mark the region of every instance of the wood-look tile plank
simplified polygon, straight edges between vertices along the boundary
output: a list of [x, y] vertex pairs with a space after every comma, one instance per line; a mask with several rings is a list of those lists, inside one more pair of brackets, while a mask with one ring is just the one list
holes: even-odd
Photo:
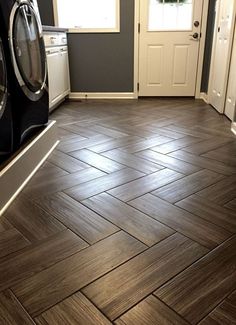
[[208, 132], [202, 132], [195, 130], [191, 128], [183, 127], [179, 125], [176, 125], [172, 124], [168, 126], [167, 126], [161, 130], [163, 130], [164, 129], [168, 131], [168, 130], [173, 132], [177, 132], [184, 135], [188, 135], [196, 137], [199, 137], [205, 139], [214, 137], [212, 135], [207, 133]]
[[65, 227], [48, 213], [43, 210], [21, 195], [9, 208], [5, 214], [5, 216], [10, 223], [24, 235], [31, 243], [48, 238], [48, 237], [61, 231], [65, 229]]
[[65, 176], [59, 177], [55, 179], [48, 179], [42, 180], [42, 182], [38, 184], [34, 184], [33, 186], [28, 185], [25, 189], [24, 192], [30, 199], [34, 199], [51, 194], [65, 190], [74, 186], [78, 184], [81, 184], [100, 177], [106, 174], [99, 170], [91, 167]]
[[83, 205], [63, 193], [58, 193], [48, 197], [44, 197], [42, 201], [39, 202], [39, 205], [45, 210], [49, 212], [57, 219], [91, 245], [102, 239], [120, 230], [114, 225]]
[[92, 283], [81, 291], [85, 294], [109, 319], [114, 320], [148, 295], [161, 285], [184, 269], [207, 252], [206, 249], [179, 234], [174, 234], [165, 240], [154, 246], [111, 272]]
[[111, 325], [110, 321], [81, 293], [79, 292], [53, 307], [45, 312], [41, 315], [35, 319], [36, 323], [40, 325], [54, 325], [58, 324], [77, 325]]
[[218, 182], [199, 192], [196, 194], [198, 195], [216, 203], [216, 204], [223, 205], [227, 204], [227, 203], [236, 198], [236, 176], [232, 176], [224, 179], [219, 182]]
[[110, 137], [117, 138], [119, 138], [123, 137], [128, 136], [128, 134], [123, 132], [118, 131], [115, 129], [110, 128], [99, 125], [94, 125], [92, 129], [99, 133], [106, 135]]
[[134, 169], [147, 174], [153, 173], [159, 170], [164, 169], [164, 167], [147, 160], [140, 158], [128, 153], [122, 151], [117, 149], [103, 153], [102, 155], [109, 158], [114, 160], [126, 166]]
[[202, 155], [204, 157], [216, 160], [221, 162], [227, 165], [232, 166], [236, 168], [236, 148], [235, 141], [227, 145], [208, 152]]
[[1, 258], [8, 255], [12, 253], [20, 250], [29, 245], [30, 243], [20, 232], [13, 228], [11, 229], [0, 233], [0, 258]]
[[229, 143], [233, 141], [233, 139], [226, 138], [220, 137], [222, 138], [217, 138], [213, 137], [215, 138], [208, 139], [200, 143], [194, 144], [193, 144], [190, 146], [184, 148], [183, 150], [196, 155], [201, 155], [216, 148], [218, 148]]
[[125, 166], [120, 164], [117, 162], [107, 158], [103, 156], [86, 149], [81, 150], [71, 153], [71, 157], [72, 156], [80, 160], [89, 165], [99, 169], [107, 173], [110, 173], [118, 171], [124, 168], [125, 168]]
[[146, 150], [141, 152], [137, 153], [138, 157], [141, 157], [148, 160], [167, 168], [171, 169], [177, 172], [179, 172], [183, 174], [188, 175], [192, 174], [202, 169], [198, 167], [193, 165], [179, 160], [172, 157], [155, 152], [151, 150]]
[[214, 184], [221, 180], [222, 180], [223, 176], [211, 171], [207, 170], [203, 170], [193, 174], [185, 177], [161, 188], [151, 193], [171, 203], [175, 203], [203, 189], [208, 187], [207, 192], [210, 185]]
[[13, 228], [13, 225], [12, 227], [11, 223], [8, 222], [5, 216], [6, 215], [2, 216], [1, 215], [0, 222], [0, 232], [6, 232], [4, 231], [9, 230]]
[[99, 135], [88, 139], [82, 140], [77, 140], [76, 138], [71, 140], [71, 139], [64, 141], [63, 141], [58, 145], [58, 149], [61, 151], [65, 153], [73, 152], [74, 151], [83, 149], [88, 148], [93, 146], [98, 145], [105, 142], [109, 140], [111, 140], [111, 138], [103, 135]]
[[234, 211], [236, 211], [236, 198], [226, 204], [225, 207]]
[[196, 241], [202, 245], [211, 249], [217, 246], [231, 236], [232, 236], [232, 233], [220, 227], [186, 211], [178, 207], [156, 197], [150, 194], [147, 194], [128, 203], [132, 206], [149, 215], [164, 224], [190, 238]]
[[34, 318], [52, 306], [76, 292], [91, 282], [105, 274], [144, 250], [146, 246], [125, 233], [120, 232], [107, 238], [51, 267], [39, 273], [32, 277], [20, 282], [20, 283], [12, 288], [14, 292], [24, 306]]
[[144, 176], [144, 174], [140, 172], [134, 170], [132, 169], [126, 168], [121, 170], [114, 173], [109, 174], [93, 180], [91, 181], [87, 181], [86, 183], [75, 186], [65, 191], [66, 195], [67, 194], [76, 200], [83, 200], [95, 195], [99, 194], [105, 191], [107, 191], [118, 186], [139, 178], [143, 176]]
[[6, 291], [0, 293], [0, 324], [5, 325], [31, 325], [35, 324], [35, 323], [20, 304], [19, 302], [10, 290], [6, 290]]
[[189, 136], [185, 136], [185, 137], [171, 141], [167, 143], [162, 144], [151, 148], [151, 150], [155, 151], [162, 154], [167, 154], [172, 152], [183, 148], [191, 144], [191, 145], [197, 143], [201, 142], [204, 140], [198, 137]]
[[118, 319], [115, 323], [117, 325], [159, 325], [157, 324], [164, 325], [188, 325], [188, 323], [176, 313], [169, 308], [163, 303], [159, 300], [153, 296], [148, 297]]
[[121, 200], [126, 202], [138, 197], [163, 186], [167, 184], [171, 183], [183, 177], [183, 175], [174, 171], [167, 169], [165, 169], [146, 176], [123, 185], [117, 187], [107, 192]]
[[89, 167], [88, 165], [58, 150], [54, 150], [54, 151], [48, 159], [48, 161], [65, 170], [70, 173], [73, 173], [84, 169]]
[[231, 325], [236, 324], [236, 292], [232, 294], [225, 300], [213, 311], [202, 321], [198, 324], [201, 325]]
[[232, 211], [226, 208], [220, 206], [215, 203], [210, 201], [206, 198], [201, 197], [197, 195], [193, 195], [185, 199], [176, 203], [176, 205], [186, 210], [219, 226], [231, 232], [236, 232], [236, 208]]
[[178, 150], [169, 154], [169, 156], [180, 160], [180, 161], [189, 163], [200, 168], [208, 169], [213, 171], [227, 176], [228, 175], [232, 175], [236, 173], [236, 168], [227, 165], [221, 162], [216, 161], [214, 160], [199, 156], [186, 152], [182, 150]]
[[37, 172], [28, 184], [32, 185], [35, 184], [39, 183], [42, 179], [46, 179], [55, 178], [67, 175], [70, 173], [59, 167], [58, 167], [51, 163], [47, 161]]
[[235, 267], [236, 263], [236, 238], [235, 236], [211, 252], [167, 283], [161, 288], [154, 293], [169, 306], [185, 318], [192, 324], [196, 324], [210, 312], [225, 298], [236, 288], [236, 271]]
[[136, 143], [131, 144], [127, 146], [122, 147], [122, 150], [131, 154], [132, 153], [134, 153], [148, 149], [152, 147], [160, 145], [164, 143], [167, 143], [173, 140], [172, 138], [159, 135], [160, 136], [158, 136], [144, 140], [137, 141]]
[[98, 135], [98, 132], [95, 132], [93, 129], [87, 128], [84, 126], [79, 125], [76, 123], [71, 123], [73, 124], [64, 125], [63, 127], [64, 129], [77, 134], [81, 136], [86, 138], [90, 138], [95, 136]]
[[100, 153], [126, 146], [130, 144], [135, 143], [139, 141], [141, 141], [142, 138], [135, 136], [128, 136], [117, 139], [114, 139], [103, 143], [101, 144], [90, 147], [89, 150], [94, 151], [92, 152]]
[[173, 230], [142, 213], [122, 202], [105, 193], [98, 195], [84, 201], [82, 202], [91, 209], [98, 213], [102, 216], [141, 241], [146, 245], [151, 246], [160, 241], [173, 234], [174, 232]]
[[3, 261], [0, 261], [0, 291], [1, 291], [28, 277], [29, 277], [62, 260], [69, 256], [74, 254], [78, 252], [89, 245], [70, 231], [66, 230], [53, 236], [48, 239], [31, 246], [27, 247], [19, 252], [18, 254], [14, 254]]
[[[159, 135], [167, 137], [174, 139], [179, 139], [184, 137], [185, 135], [180, 132], [173, 131], [171, 130], [167, 127], [159, 128], [154, 127], [153, 126], [152, 131]], [[149, 129], [151, 132], [150, 128]]]

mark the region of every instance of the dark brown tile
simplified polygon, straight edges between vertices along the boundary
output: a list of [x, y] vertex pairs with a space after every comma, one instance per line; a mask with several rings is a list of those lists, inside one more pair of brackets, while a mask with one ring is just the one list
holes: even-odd
[[120, 230], [114, 225], [83, 205], [63, 193], [58, 193], [48, 197], [44, 197], [42, 201], [39, 203], [42, 208], [47, 211], [67, 227], [77, 234], [91, 245], [98, 241]]
[[142, 213], [124, 203], [105, 193], [95, 196], [82, 202], [91, 209], [98, 213], [103, 217], [127, 232], [149, 246], [151, 246], [160, 241], [173, 234], [175, 230], [173, 230]]
[[34, 322], [27, 313], [10, 290], [6, 290], [6, 291], [0, 293], [0, 324], [5, 325], [18, 325], [22, 324], [27, 325], [31, 325], [35, 324]]
[[236, 168], [227, 165], [221, 162], [220, 162], [210, 159], [203, 157], [198, 156], [184, 151], [179, 150], [169, 154], [172, 157], [178, 159], [183, 162], [187, 162], [191, 164], [200, 168], [211, 170], [218, 173], [225, 175], [231, 175], [236, 173]]
[[29, 245], [30, 243], [20, 232], [13, 228], [12, 229], [4, 231], [1, 232], [0, 239], [0, 258], [1, 258], [10, 254], [18, 251]]
[[50, 307], [61, 301], [76, 292], [89, 283], [100, 277], [144, 250], [147, 247], [124, 232], [119, 232], [74, 255], [55, 265], [21, 282], [12, 288], [14, 292], [24, 306], [32, 316], [37, 316]]
[[168, 142], [172, 141], [172, 138], [160, 135], [158, 136], [144, 140], [136, 141], [138, 142], [129, 145], [122, 148], [122, 150], [131, 154], [131, 153], [135, 153], [141, 151], [160, 145], [164, 143], [168, 143]]
[[165, 169], [152, 174], [130, 182], [126, 184], [117, 187], [109, 191], [108, 193], [120, 199], [121, 200], [126, 202], [138, 197], [163, 186], [167, 184], [171, 183], [183, 177], [183, 175], [174, 171], [167, 169]]
[[35, 319], [36, 323], [40, 325], [54, 325], [58, 324], [77, 325], [107, 325], [111, 324], [108, 320], [82, 293], [78, 292], [78, 293], [72, 296], [51, 308]]
[[131, 181], [138, 178], [142, 177], [144, 174], [140, 172], [134, 170], [132, 169], [126, 168], [121, 170], [98, 178], [91, 181], [87, 181], [86, 183], [75, 186], [65, 191], [66, 195], [67, 194], [76, 200], [83, 200], [95, 195], [99, 194], [105, 191], [107, 191], [120, 185]]
[[37, 242], [38, 240], [42, 240], [65, 229], [65, 227], [48, 213], [43, 210], [39, 207], [25, 198], [22, 194], [6, 212], [5, 216], [12, 225], [17, 229], [31, 242]]
[[90, 167], [86, 164], [58, 150], [55, 150], [48, 159], [48, 161], [65, 170], [70, 173], [74, 173], [80, 170]]
[[126, 146], [130, 144], [135, 143], [142, 140], [140, 139], [142, 138], [135, 136], [127, 136], [118, 139], [114, 139], [98, 145], [90, 147], [89, 150], [94, 151], [92, 152], [100, 153]]
[[191, 144], [191, 145], [202, 141], [202, 139], [198, 137], [186, 136], [185, 137], [171, 141], [167, 143], [156, 146], [151, 148], [151, 150], [155, 151], [162, 154], [167, 154], [172, 152], [183, 148]]
[[231, 295], [225, 300], [213, 311], [202, 321], [198, 324], [201, 325], [223, 325], [223, 324], [227, 325], [231, 325], [236, 324], [236, 294], [235, 292]]
[[236, 288], [236, 272], [235, 268], [236, 262], [236, 237], [229, 240], [208, 254], [179, 275], [171, 280], [156, 292], [157, 296], [178, 313], [188, 320], [192, 324], [196, 324], [210, 312], [225, 298]]
[[192, 213], [229, 231], [235, 233], [236, 231], [236, 209], [230, 210], [226, 208], [220, 206], [215, 203], [210, 201], [206, 198], [201, 197], [197, 195], [193, 195], [185, 199], [176, 203], [176, 205]]
[[156, 245], [129, 261], [91, 284], [82, 290], [89, 299], [112, 320], [114, 320], [167, 281], [205, 254], [207, 250], [196, 243], [179, 234], [175, 234]]
[[150, 194], [148, 194], [134, 200], [130, 202], [131, 205], [147, 214], [178, 232], [196, 241], [202, 245], [211, 249], [215, 247], [224, 241], [232, 235], [232, 233], [220, 227], [186, 211], [177, 207], [177, 206], [171, 204]]
[[109, 140], [111, 140], [111, 138], [104, 135], [98, 135], [91, 138], [83, 140], [78, 140], [75, 138], [64, 141], [61, 142], [58, 147], [59, 150], [65, 153], [69, 153], [74, 151], [83, 149], [88, 148], [93, 146], [98, 145], [105, 142]]
[[149, 296], [144, 300], [134, 307], [115, 322], [116, 325], [159, 325], [157, 324], [164, 325], [188, 325], [188, 323], [176, 313], [159, 300], [153, 296]]
[[99, 169], [107, 173], [110, 173], [118, 171], [124, 168], [125, 168], [125, 166], [120, 164], [117, 162], [113, 160], [107, 158], [99, 154], [98, 154], [86, 149], [81, 150], [71, 153], [71, 157], [72, 156], [80, 160], [89, 165]]
[[185, 177], [161, 188], [153, 192], [153, 194], [171, 203], [175, 203], [207, 187], [206, 191], [208, 191], [210, 185], [214, 184], [220, 181], [223, 177], [223, 176], [211, 171], [203, 170], [193, 174]]
[[34, 199], [51, 194], [65, 190], [74, 186], [78, 184], [81, 184], [100, 177], [106, 174], [99, 170], [91, 167], [75, 173], [53, 179], [44, 179], [39, 183], [32, 186], [28, 185], [24, 191], [24, 192], [30, 199]]
[[202, 143], [193, 144], [190, 146], [184, 148], [183, 150], [196, 155], [201, 155], [216, 148], [218, 148], [227, 144], [233, 141], [232, 139], [220, 137], [221, 138], [214, 138], [216, 137], [209, 139], [206, 140], [201, 142]]
[[147, 174], [153, 173], [159, 170], [164, 169], [164, 167], [144, 159], [140, 158], [128, 153], [124, 152], [120, 150], [114, 150], [103, 153], [104, 156], [114, 160], [127, 166], [134, 169]]
[[234, 211], [235, 213], [236, 209], [236, 198], [226, 204], [225, 207]]
[[220, 181], [197, 193], [200, 196], [216, 203], [216, 204], [223, 205], [227, 204], [227, 203], [236, 198], [236, 176], [232, 176], [224, 179]]
[[26, 278], [31, 276], [58, 262], [88, 246], [84, 241], [74, 234], [68, 230], [66, 230], [53, 236], [48, 239], [26, 248], [18, 253], [8, 257], [4, 261], [0, 261], [0, 291], [10, 287], [16, 283], [21, 281]]
[[147, 151], [140, 152], [137, 154], [138, 156], [158, 164], [164, 167], [168, 168], [186, 175], [189, 175], [194, 173], [200, 170], [200, 168], [191, 164], [186, 163], [179, 160], [166, 155], [161, 154], [157, 152], [155, 152], [151, 150], [145, 150]]

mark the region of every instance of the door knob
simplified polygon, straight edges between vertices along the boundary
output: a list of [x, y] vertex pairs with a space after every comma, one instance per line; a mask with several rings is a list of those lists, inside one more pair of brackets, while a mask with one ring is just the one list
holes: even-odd
[[196, 31], [195, 33], [190, 35], [193, 39], [198, 40], [199, 39], [199, 35]]

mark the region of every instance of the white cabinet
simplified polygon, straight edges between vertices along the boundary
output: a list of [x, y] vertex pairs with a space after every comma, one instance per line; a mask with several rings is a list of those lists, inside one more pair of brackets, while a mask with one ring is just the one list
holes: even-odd
[[45, 41], [47, 58], [48, 72], [49, 99], [49, 107], [51, 112], [70, 92], [70, 83], [69, 70], [68, 51], [66, 33], [52, 33], [45, 35]]
[[49, 91], [49, 106], [51, 110], [54, 106], [58, 103], [65, 97], [69, 94], [70, 90], [69, 70], [68, 57], [68, 52], [66, 47], [60, 47], [56, 48], [48, 49], [47, 54], [48, 73]]

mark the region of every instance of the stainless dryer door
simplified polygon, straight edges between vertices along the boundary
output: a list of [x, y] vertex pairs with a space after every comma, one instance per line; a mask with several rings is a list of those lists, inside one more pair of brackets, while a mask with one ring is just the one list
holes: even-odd
[[16, 2], [11, 14], [10, 25], [10, 42], [14, 67], [16, 76], [21, 87], [26, 96], [33, 101], [37, 101], [42, 97], [45, 87], [47, 71], [46, 66], [46, 56], [41, 24], [37, 13], [31, 3], [26, 0]]
[[0, 40], [0, 118], [1, 118], [5, 109], [5, 107], [7, 99], [7, 76], [6, 67], [2, 43], [1, 38]]

